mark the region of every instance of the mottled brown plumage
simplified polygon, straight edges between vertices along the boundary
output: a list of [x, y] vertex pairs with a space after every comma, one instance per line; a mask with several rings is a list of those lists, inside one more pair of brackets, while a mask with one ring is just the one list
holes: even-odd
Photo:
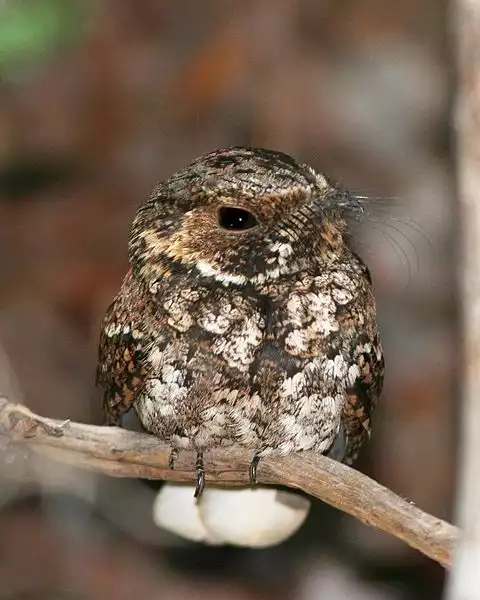
[[139, 209], [132, 227], [129, 248], [131, 269], [104, 320], [101, 336], [97, 380], [105, 388], [104, 403], [107, 423], [118, 424], [123, 413], [134, 407], [144, 427], [176, 449], [193, 446], [199, 455], [197, 494], [203, 487], [203, 453], [220, 444], [238, 443], [252, 450], [252, 479], [259, 458], [273, 452], [286, 453], [312, 449], [351, 463], [370, 432], [371, 415], [381, 389], [383, 374], [383, 357], [377, 330], [374, 295], [367, 267], [350, 248], [347, 215], [361, 210], [356, 199], [308, 167], [279, 152], [247, 148], [230, 148], [205, 155], [155, 188], [150, 198]]

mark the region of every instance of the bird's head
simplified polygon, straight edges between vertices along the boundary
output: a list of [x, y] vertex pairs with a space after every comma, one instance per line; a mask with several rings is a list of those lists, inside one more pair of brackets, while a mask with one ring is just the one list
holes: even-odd
[[329, 262], [340, 260], [347, 247], [346, 217], [349, 212], [360, 213], [362, 208], [355, 198], [306, 165], [296, 163], [294, 159], [282, 153], [263, 149], [234, 147], [204, 155], [157, 186], [150, 197], [138, 210], [131, 232], [129, 252], [133, 273], [152, 289], [159, 278], [180, 274], [195, 278], [209, 278], [227, 285], [263, 285], [302, 270], [308, 270], [313, 261], [321, 261], [327, 266]]

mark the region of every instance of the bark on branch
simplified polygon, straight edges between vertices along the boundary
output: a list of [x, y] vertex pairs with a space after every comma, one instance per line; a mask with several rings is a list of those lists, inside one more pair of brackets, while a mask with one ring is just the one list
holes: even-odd
[[[450, 567], [452, 548], [459, 535], [458, 529], [448, 523], [428, 514], [356, 470], [317, 454], [307, 452], [283, 457], [262, 458], [258, 467], [257, 478], [259, 483], [283, 485], [299, 489], [357, 518], [361, 521], [393, 535], [446, 567]], [[71, 465], [118, 477], [136, 477], [194, 483], [195, 457], [190, 451], [181, 452], [175, 462], [175, 470], [168, 467], [170, 448], [155, 437], [122, 429], [81, 424], [68, 421], [64, 423], [36, 415], [23, 405], [11, 403], [0, 397], [0, 443], [17, 445], [21, 444], [40, 454]], [[236, 446], [209, 451], [205, 456], [206, 482], [218, 485], [248, 485], [248, 468], [252, 453]]]

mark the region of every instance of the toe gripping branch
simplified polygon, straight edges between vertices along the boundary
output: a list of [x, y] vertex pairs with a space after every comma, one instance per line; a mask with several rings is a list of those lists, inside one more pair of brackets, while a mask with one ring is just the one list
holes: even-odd
[[205, 486], [205, 475], [203, 457], [203, 452], [198, 452], [196, 460], [196, 485], [194, 494], [194, 498], [200, 498], [204, 490]]
[[261, 458], [257, 455], [254, 455], [250, 464], [249, 471], [250, 484], [254, 485], [257, 483], [257, 467]]
[[[203, 458], [203, 452], [198, 451], [197, 454], [195, 467], [196, 469], [196, 483], [194, 495], [195, 498], [200, 498], [204, 490], [205, 486], [205, 474]], [[169, 468], [173, 470], [175, 466], [175, 461], [178, 455], [178, 448], [172, 448], [170, 453], [168, 462]]]
[[[203, 452], [199, 451], [198, 450], [195, 464], [196, 474], [196, 483], [195, 487], [194, 498], [200, 498], [205, 488], [206, 481], [203, 457]], [[249, 467], [249, 473], [250, 483], [254, 486], [257, 482], [257, 468], [260, 458], [258, 455], [254, 455]], [[174, 469], [175, 461], [179, 451], [173, 447], [170, 454], [168, 463], [170, 469]]]
[[[194, 495], [195, 498], [200, 498], [204, 490], [206, 481], [205, 476], [204, 464], [203, 459], [203, 452], [198, 452], [196, 460], [196, 485]], [[250, 483], [254, 486], [257, 482], [257, 468], [260, 458], [258, 455], [254, 455], [250, 464], [249, 471]]]
[[[196, 460], [196, 485], [194, 495], [195, 498], [200, 498], [204, 490], [205, 486], [205, 474], [203, 458], [203, 452], [198, 452]], [[254, 455], [250, 464], [249, 471], [250, 483], [254, 486], [257, 482], [257, 468], [260, 458], [258, 455]]]

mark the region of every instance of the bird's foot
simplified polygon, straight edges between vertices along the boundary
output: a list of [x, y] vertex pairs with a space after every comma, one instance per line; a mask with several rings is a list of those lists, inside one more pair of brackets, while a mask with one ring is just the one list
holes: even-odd
[[196, 485], [194, 494], [194, 498], [200, 498], [204, 490], [205, 486], [205, 475], [203, 459], [203, 452], [197, 452], [196, 465], [195, 464], [196, 470]]
[[169, 469], [173, 470], [175, 465], [175, 461], [179, 453], [178, 448], [174, 447], [172, 447], [169, 455], [168, 462]]
[[261, 457], [255, 454], [252, 459], [251, 464], [250, 462], [249, 473], [250, 483], [254, 486], [257, 482], [257, 467]]

